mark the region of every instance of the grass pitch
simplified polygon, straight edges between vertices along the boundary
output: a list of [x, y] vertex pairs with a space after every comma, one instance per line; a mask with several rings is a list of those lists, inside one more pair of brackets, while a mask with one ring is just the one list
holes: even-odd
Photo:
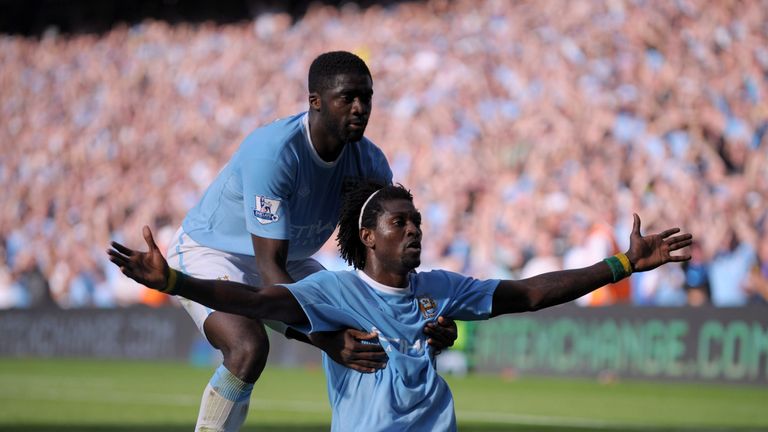
[[[490, 432], [495, 431], [610, 431], [768, 431], [768, 388], [665, 383], [623, 382], [601, 384], [592, 380], [529, 378], [505, 380], [497, 376], [475, 376], [448, 379], [455, 397], [460, 431]], [[45, 431], [179, 432], [192, 430], [201, 393], [214, 368], [193, 367], [183, 363], [106, 361], [59, 359], [0, 359], [0, 431], [40, 432]], [[283, 369], [269, 366], [255, 387], [249, 417], [243, 431], [307, 432], [328, 431], [330, 423], [330, 411], [327, 404], [324, 377], [320, 369]]]

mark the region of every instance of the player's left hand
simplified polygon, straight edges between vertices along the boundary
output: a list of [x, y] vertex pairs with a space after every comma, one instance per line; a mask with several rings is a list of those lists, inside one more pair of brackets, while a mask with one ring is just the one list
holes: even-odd
[[664, 264], [670, 262], [677, 262], [686, 261], [691, 259], [690, 253], [675, 255], [671, 255], [671, 252], [684, 248], [692, 244], [692, 234], [685, 234], [673, 235], [680, 232], [680, 228], [671, 228], [657, 234], [642, 236], [640, 232], [641, 221], [638, 215], [634, 214], [634, 219], [632, 232], [630, 238], [630, 246], [626, 254], [633, 267], [633, 271], [639, 272], [651, 270]]
[[149, 252], [141, 252], [131, 249], [116, 242], [111, 242], [111, 248], [107, 252], [112, 263], [118, 266], [125, 275], [139, 283], [147, 287], [162, 291], [166, 286], [169, 273], [169, 268], [167, 263], [161, 252], [153, 239], [152, 233], [148, 226], [143, 226], [143, 235], [149, 249]]
[[443, 350], [453, 345], [458, 337], [458, 331], [455, 322], [451, 319], [440, 316], [437, 321], [426, 324], [423, 331], [430, 338], [426, 341], [435, 349], [435, 354], [439, 354]]

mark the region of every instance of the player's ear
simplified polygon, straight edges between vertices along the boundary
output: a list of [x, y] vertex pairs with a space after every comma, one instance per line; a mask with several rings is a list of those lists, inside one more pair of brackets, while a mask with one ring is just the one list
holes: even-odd
[[322, 104], [320, 96], [321, 95], [317, 92], [311, 92], [309, 95], [308, 99], [311, 110], [318, 111], [321, 109]]
[[374, 230], [368, 228], [362, 227], [364, 228], [360, 228], [360, 238], [363, 244], [368, 248], [373, 248], [375, 244], [375, 235]]

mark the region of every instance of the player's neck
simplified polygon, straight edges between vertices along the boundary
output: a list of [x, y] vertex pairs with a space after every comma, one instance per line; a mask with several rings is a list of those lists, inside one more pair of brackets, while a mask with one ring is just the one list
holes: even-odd
[[373, 279], [367, 274], [361, 270], [357, 270], [357, 273], [361, 280], [369, 286], [377, 291], [388, 294], [395, 295], [405, 295], [411, 293], [412, 291], [410, 284], [404, 288], [398, 287], [392, 287], [381, 283]]
[[320, 144], [313, 140], [313, 145], [318, 155], [323, 161], [328, 162], [335, 162], [339, 157], [344, 147], [345, 143], [338, 144], [332, 143], [328, 145], [324, 145]]
[[312, 113], [310, 113], [309, 132], [311, 143], [319, 157], [326, 162], [333, 162], [337, 160], [344, 148], [345, 143], [331, 137], [322, 127], [323, 126], [312, 121]]
[[408, 273], [400, 270], [393, 271], [385, 269], [380, 266], [369, 264], [367, 264], [363, 270], [365, 274], [378, 283], [391, 287], [398, 288], [408, 288], [409, 284]]

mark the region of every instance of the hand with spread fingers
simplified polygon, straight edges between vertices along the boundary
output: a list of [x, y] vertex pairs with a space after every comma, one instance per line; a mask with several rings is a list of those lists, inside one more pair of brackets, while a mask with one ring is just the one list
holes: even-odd
[[166, 289], [169, 273], [169, 266], [155, 242], [151, 231], [148, 226], [144, 226], [142, 232], [148, 247], [148, 252], [140, 252], [129, 248], [117, 242], [111, 242], [111, 248], [107, 251], [110, 261], [119, 267], [126, 276], [147, 287], [162, 291]]
[[651, 270], [669, 262], [680, 262], [690, 260], [690, 253], [678, 255], [672, 255], [671, 253], [691, 245], [692, 243], [692, 234], [684, 234], [674, 235], [680, 232], [680, 228], [671, 228], [657, 234], [642, 236], [640, 232], [641, 225], [641, 221], [638, 215], [634, 214], [634, 219], [632, 232], [630, 236], [630, 246], [626, 254], [632, 266], [632, 270], [638, 272]]

